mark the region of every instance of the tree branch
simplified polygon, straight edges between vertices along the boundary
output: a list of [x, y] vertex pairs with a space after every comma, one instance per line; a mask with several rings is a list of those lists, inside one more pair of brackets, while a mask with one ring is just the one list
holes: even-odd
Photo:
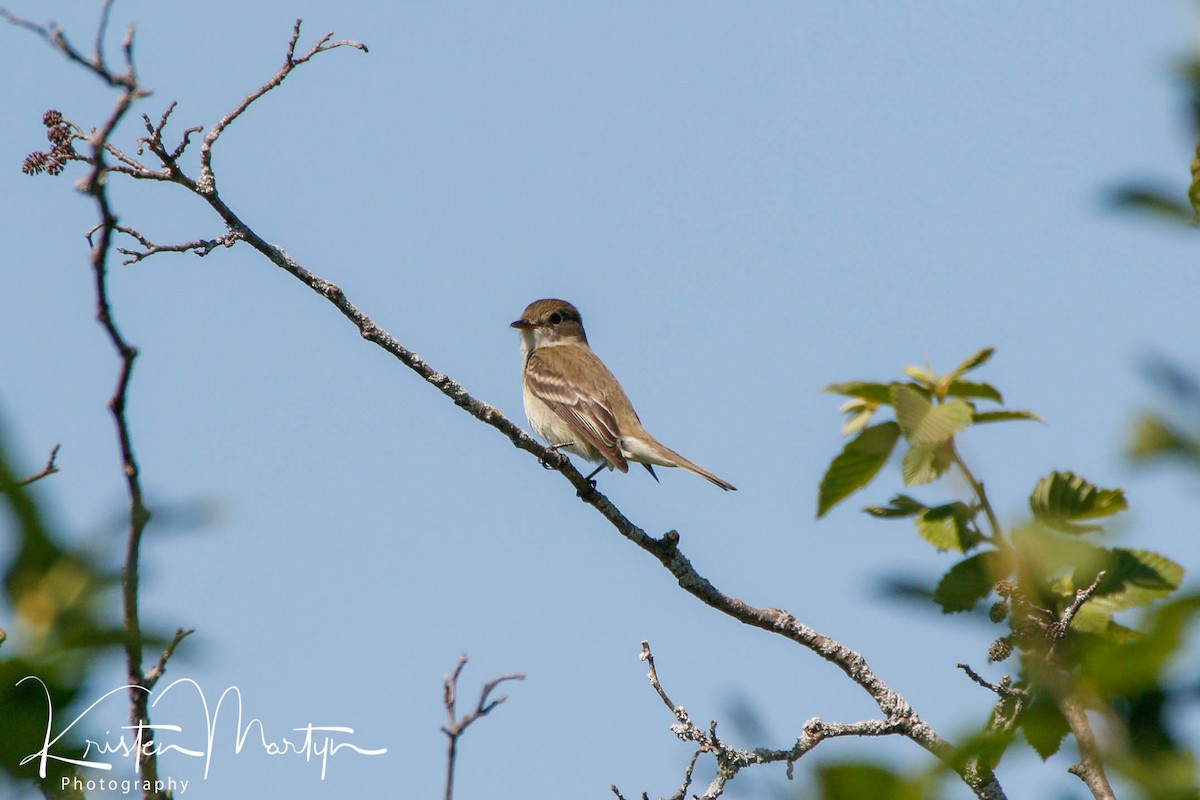
[[714, 800], [722, 795], [726, 784], [742, 769], [753, 765], [786, 762], [788, 779], [792, 779], [794, 763], [826, 739], [845, 736], [869, 736], [908, 735], [906, 723], [900, 720], [874, 720], [851, 723], [825, 722], [816, 717], [805, 722], [802, 734], [790, 749], [757, 748], [753, 750], [743, 750], [732, 746], [716, 735], [717, 722], [713, 720], [706, 731], [692, 722], [686, 709], [671, 702], [662, 686], [657, 673], [653, 654], [647, 641], [643, 641], [639, 659], [648, 662], [648, 680], [662, 701], [676, 718], [677, 723], [671, 727], [672, 732], [682, 740], [695, 743], [699, 746], [688, 765], [682, 785], [670, 800], [684, 800], [691, 782], [692, 772], [697, 759], [703, 753], [712, 753], [717, 762], [717, 774], [699, 800]]
[[1082, 780], [1097, 800], [1117, 800], [1112, 788], [1109, 783], [1100, 757], [1099, 748], [1082, 704], [1073, 696], [1061, 698], [1058, 704], [1075, 738], [1080, 754], [1080, 761], [1068, 768], [1068, 772], [1077, 776]]
[[117, 226], [116, 230], [133, 238], [142, 246], [143, 250], [135, 250], [117, 247], [118, 252], [129, 257], [122, 262], [126, 265], [133, 264], [158, 253], [171, 252], [193, 252], [202, 258], [218, 247], [231, 247], [242, 238], [240, 233], [231, 231], [214, 239], [201, 239], [185, 243], [168, 245], [157, 245], [151, 242], [139, 232], [126, 226]]
[[449, 719], [449, 725], [440, 729], [448, 736], [447, 766], [445, 788], [445, 800], [452, 800], [454, 772], [456, 766], [457, 746], [458, 740], [469, 726], [478, 719], [488, 714], [497, 706], [507, 699], [507, 695], [502, 695], [493, 700], [488, 699], [493, 691], [501, 682], [526, 679], [524, 673], [508, 673], [492, 679], [483, 686], [476, 708], [461, 717], [456, 717], [456, 705], [458, 680], [467, 661], [466, 653], [461, 653], [453, 673], [444, 677], [444, 703]]
[[55, 464], [61, 445], [56, 443], [52, 449], [48, 458], [44, 466], [37, 472], [30, 475], [19, 481], [16, 485], [21, 487], [29, 485], [59, 471], [59, 467]]
[[248, 109], [251, 104], [281, 83], [298, 66], [305, 63], [318, 54], [340, 47], [349, 47], [368, 52], [368, 48], [363, 43], [347, 40], [342, 40], [330, 43], [333, 33], [328, 33], [312, 46], [306, 54], [298, 58], [295, 57], [295, 49], [299, 39], [302, 20], [298, 18], [294, 25], [293, 34], [289, 43], [284, 63], [273, 77], [243, 100], [237, 107], [218, 122], [204, 137], [200, 152], [200, 176], [197, 182], [198, 190], [203, 194], [215, 192], [215, 177], [212, 170], [212, 148], [220, 136], [229, 125]]
[[[515, 446], [557, 470], [574, 488], [578, 496], [608, 521], [621, 535], [657, 559], [674, 577], [682, 588], [708, 606], [743, 623], [779, 635], [809, 649], [836, 666], [872, 697], [886, 718], [869, 729], [904, 735], [954, 768], [978, 797], [993, 800], [1005, 797], [993, 774], [976, 760], [961, 763], [953, 757], [953, 748], [916, 714], [903, 698], [875, 675], [861, 655], [800, 622], [788, 612], [772, 608], [757, 608], [719, 590], [698, 572], [679, 549], [680, 534], [672, 530], [658, 540], [639, 528], [576, 470], [567, 457], [542, 445], [493, 407], [472, 396], [460, 383], [430, 367], [418, 354], [406, 348], [351, 302], [340, 287], [308, 270], [279, 247], [268, 243], [249, 227], [219, 195], [212, 167], [212, 149], [223, 131], [258, 99], [280, 84], [297, 67], [322, 52], [346, 45], [366, 52], [364, 45], [350, 41], [330, 42], [331, 34], [318, 41], [303, 57], [294, 56], [301, 24], [296, 20], [284, 64], [274, 76], [247, 97], [208, 132], [201, 146], [199, 179], [192, 180], [179, 168], [175, 157], [187, 143], [187, 133], [176, 153], [168, 153], [160, 138], [170, 107], [163, 116], [163, 122], [144, 141], [164, 165], [164, 171], [141, 171], [126, 161], [123, 171], [137, 178], [163, 180], [181, 184], [207, 202], [232, 233], [329, 302], [358, 329], [360, 335], [400, 361], [472, 416], [497, 430]], [[106, 328], [122, 356], [124, 367], [113, 407], [119, 428], [132, 501], [131, 528], [129, 564], [136, 565], [136, 547], [145, 518], [123, 411], [128, 377], [136, 351], [124, 343], [107, 313], [107, 297], [103, 279], [103, 259], [117, 224], [103, 199], [103, 186], [96, 186], [105, 151], [99, 143], [94, 148], [95, 169], [87, 187], [102, 204], [102, 238], [96, 249], [98, 285]], [[849, 727], [846, 734], [822, 724], [812, 728], [813, 736], [848, 735], [877, 735], [864, 727]], [[95, 141], [103, 143], [124, 112], [122, 106]], [[132, 77], [133, 87], [121, 96], [129, 101], [143, 93]], [[133, 589], [132, 598], [136, 601], [136, 570], [129, 571]], [[136, 603], [127, 603], [136, 624]], [[131, 55], [132, 39], [127, 37], [127, 55]]]
[[[130, 24], [122, 43], [125, 71], [115, 74], [106, 65], [102, 45], [113, 0], [104, 0], [95, 41], [95, 55], [84, 57], [66, 41], [61, 29], [39, 26], [21, 19], [2, 8], [0, 14], [9, 21], [36, 32], [72, 60], [83, 65], [110, 86], [121, 90], [114, 107], [103, 126], [86, 138], [92, 153], [82, 158], [92, 168], [77, 187], [94, 200], [100, 220], [89, 236], [97, 318], [121, 361], [116, 385], [108, 403], [116, 430], [129, 501], [129, 523], [122, 577], [122, 597], [127, 675], [130, 688], [130, 722], [137, 730], [146, 730], [149, 724], [147, 675], [143, 671], [143, 636], [138, 608], [140, 543], [150, 516], [144, 498], [127, 410], [129, 390], [138, 350], [121, 333], [113, 313], [108, 284], [108, 258], [119, 222], [108, 199], [106, 175], [110, 170], [105, 157], [113, 131], [137, 100], [151, 93], [138, 83], [133, 54], [135, 27]], [[138, 769], [144, 781], [143, 798], [166, 797], [152, 788], [159, 784], [155, 747], [138, 749]], [[155, 681], [185, 633], [180, 632], [164, 652], [153, 672]], [[91, 238], [98, 232], [98, 242]], [[54, 121], [47, 119], [48, 129]]]

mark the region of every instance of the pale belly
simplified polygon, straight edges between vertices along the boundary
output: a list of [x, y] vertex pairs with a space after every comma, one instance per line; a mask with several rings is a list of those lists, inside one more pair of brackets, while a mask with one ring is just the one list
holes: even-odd
[[523, 403], [527, 418], [534, 432], [551, 445], [573, 444], [559, 448], [561, 451], [575, 454], [591, 462], [600, 462], [605, 460], [599, 451], [580, 437], [570, 428], [569, 424], [532, 393], [525, 389], [523, 393]]

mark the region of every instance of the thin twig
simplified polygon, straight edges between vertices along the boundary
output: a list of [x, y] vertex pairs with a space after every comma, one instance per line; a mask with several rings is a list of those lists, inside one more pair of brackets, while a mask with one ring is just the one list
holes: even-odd
[[992, 532], [991, 539], [995, 544], [1003, 541], [1002, 534], [1002, 529], [997, 516], [988, 498], [984, 484], [978, 481], [959, 453], [956, 447], [951, 443], [951, 451], [952, 461], [959, 469], [978, 500], [986, 515]]
[[448, 736], [447, 766], [445, 785], [445, 800], [452, 800], [454, 774], [456, 765], [457, 749], [458, 740], [469, 726], [478, 719], [488, 714], [497, 706], [507, 699], [507, 695], [502, 695], [493, 700], [489, 699], [492, 692], [497, 686], [506, 681], [526, 679], [524, 673], [509, 673], [496, 677], [484, 684], [476, 708], [461, 717], [457, 717], [456, 707], [459, 678], [467, 662], [467, 654], [461, 653], [453, 671], [443, 679], [444, 703], [449, 719], [449, 725], [440, 729]]
[[288, 46], [284, 63], [273, 77], [249, 95], [232, 111], [215, 124], [204, 138], [200, 149], [200, 176], [196, 184], [201, 193], [215, 192], [215, 178], [211, 166], [213, 146], [227, 127], [243, 113], [258, 99], [277, 86], [298, 66], [307, 62], [317, 54], [340, 47], [349, 47], [368, 52], [367, 46], [359, 42], [346, 40], [329, 43], [333, 33], [327, 34], [311, 47], [307, 53], [299, 58], [295, 58], [295, 49], [299, 39], [302, 21], [298, 18], [294, 25], [292, 36]]
[[56, 443], [52, 449], [48, 458], [44, 466], [38, 472], [34, 473], [19, 481], [16, 485], [24, 487], [59, 471], [56, 461], [61, 445]]
[[1053, 641], [1052, 649], [1050, 654], [1053, 655], [1053, 649], [1067, 634], [1074, 619], [1082, 607], [1088, 602], [1098, 589], [1107, 572], [1102, 570], [1098, 572], [1091, 584], [1086, 588], [1076, 590], [1073, 601], [1064, 611], [1057, 622], [1050, 626], [1049, 634]]
[[[1069, 726], [1076, 741], [1080, 756], [1080, 761], [1067, 769], [1081, 779], [1097, 800], [1115, 800], [1115, 795], [1107, 777], [1100, 754], [1100, 749], [1083, 704], [1074, 693], [1064, 692], [1058, 702], [1058, 706]], [[1076, 590], [1073, 600], [1064, 610], [1059, 619], [1048, 627], [1047, 635], [1052, 639], [1047, 655], [1047, 661], [1053, 661], [1058, 645], [1066, 636], [1076, 615], [1097, 591], [1106, 573], [1100, 570], [1088, 587]]]
[[1068, 772], [1077, 776], [1082, 780], [1097, 800], [1116, 800], [1115, 794], [1107, 778], [1100, 756], [1098, 745], [1082, 704], [1073, 697], [1063, 697], [1058, 704], [1071, 729], [1080, 753], [1080, 761], [1068, 768]]
[[168, 662], [183, 639], [194, 633], [194, 629], [188, 629], [178, 628], [172, 639], [164, 650], [155, 666], [146, 672], [143, 683], [145, 689], [152, 689], [164, 673]]
[[648, 663], [648, 679], [660, 698], [672, 713], [677, 722], [670, 729], [681, 740], [695, 743], [699, 746], [688, 765], [681, 789], [671, 796], [671, 800], [684, 800], [692, 779], [692, 772], [699, 755], [711, 752], [717, 763], [716, 775], [700, 799], [714, 800], [722, 795], [726, 784], [741, 770], [749, 766], [782, 762], [787, 763], [787, 776], [791, 779], [794, 763], [826, 739], [847, 736], [874, 736], [907, 735], [905, 720], [874, 720], [852, 723], [825, 722], [818, 718], [809, 719], [804, 725], [803, 733], [789, 749], [757, 748], [753, 750], [743, 750], [730, 745], [717, 735], [717, 721], [711, 720], [706, 731], [693, 723], [685, 707], [674, 705], [668, 697], [657, 674], [653, 654], [647, 641], [643, 641], [639, 659]]
[[240, 233], [231, 231], [214, 239], [201, 239], [190, 242], [168, 245], [158, 245], [151, 242], [139, 232], [126, 226], [117, 226], [116, 230], [137, 240], [144, 249], [140, 251], [117, 247], [118, 252], [129, 257], [122, 262], [126, 265], [133, 264], [158, 253], [173, 252], [193, 252], [202, 258], [218, 247], [231, 247], [242, 238]]
[[1002, 697], [1021, 696], [1027, 695], [1023, 690], [1013, 688], [1011, 685], [1011, 679], [1006, 678], [1006, 680], [1000, 684], [994, 684], [988, 681], [976, 672], [969, 665], [960, 662], [956, 664], [956, 667], [965, 672], [972, 681], [985, 688]]

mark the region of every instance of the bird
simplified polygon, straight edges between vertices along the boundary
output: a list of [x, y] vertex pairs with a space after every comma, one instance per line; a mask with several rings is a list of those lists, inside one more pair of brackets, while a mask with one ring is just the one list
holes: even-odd
[[551, 449], [572, 452], [599, 466], [587, 477], [588, 481], [605, 467], [627, 473], [629, 461], [642, 464], [657, 481], [653, 466], [680, 467], [701, 476], [727, 492], [737, 487], [660, 443], [646, 431], [620, 383], [589, 346], [579, 310], [567, 301], [550, 298], [533, 301], [510, 327], [520, 330], [523, 361], [523, 398], [525, 413], [534, 431], [551, 444]]

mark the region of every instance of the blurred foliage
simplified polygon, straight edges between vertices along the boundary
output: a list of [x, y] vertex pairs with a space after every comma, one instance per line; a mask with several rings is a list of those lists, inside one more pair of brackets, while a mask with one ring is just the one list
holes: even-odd
[[1134, 181], [1118, 187], [1110, 193], [1110, 200], [1117, 209], [1136, 211], [1171, 223], [1195, 226], [1200, 225], [1200, 56], [1191, 56], [1178, 71], [1180, 83], [1187, 96], [1191, 111], [1192, 135], [1196, 142], [1189, 170], [1186, 190], [1157, 186], [1145, 181]]
[[[61, 796], [60, 780], [72, 768], [57, 761], [48, 761], [46, 781], [38, 781], [36, 760], [23, 766], [20, 761], [43, 748], [50, 703], [58, 719], [52, 737], [61, 731], [63, 713], [75, 704], [97, 657], [106, 649], [124, 643], [122, 630], [111, 625], [109, 589], [119, 578], [104, 571], [87, 556], [65, 547], [47, 526], [31, 486], [21, 486], [7, 453], [5, 438], [0, 433], [0, 492], [11, 559], [3, 566], [3, 590], [9, 628], [0, 643], [0, 785], [38, 783], [47, 796]], [[68, 735], [54, 745], [53, 754], [76, 759], [83, 753], [80, 739]], [[22, 680], [33, 675], [41, 681]]]
[[[826, 391], [845, 396], [843, 434], [853, 437], [830, 464], [818, 491], [818, 517], [870, 483], [898, 450], [904, 486], [925, 486], [957, 468], [970, 490], [970, 497], [926, 502], [908, 493], [895, 493], [886, 504], [863, 509], [881, 520], [911, 520], [919, 540], [958, 557], [931, 591], [911, 583], [897, 584], [894, 591], [911, 598], [930, 599], [945, 613], [968, 612], [988, 600], [986, 620], [1001, 629], [986, 654], [987, 662], [1014, 660], [1015, 673], [995, 683], [994, 710], [956, 756], [993, 770], [1013, 743], [1022, 741], [1047, 760], [1075, 735], [1064, 708], [1086, 708], [1107, 772], [1120, 774], [1147, 799], [1198, 798], [1196, 755], [1179, 730], [1181, 708], [1200, 709], [1200, 670], [1180, 660], [1200, 613], [1200, 593], [1179, 593], [1184, 567], [1158, 552], [1105, 545], [1105, 524], [1129, 505], [1122, 489], [1101, 487], [1070, 471], [1053, 471], [1034, 481], [1029, 496], [1030, 518], [1009, 528], [1000, 525], [985, 491], [957, 450], [956, 439], [977, 424], [1039, 419], [1033, 412], [1005, 409], [998, 388], [963, 377], [987, 363], [993, 352], [983, 349], [943, 376], [924, 366], [904, 369], [906, 380], [887, 382], [857, 381], [833, 384]], [[1159, 366], [1154, 374], [1191, 420], [1148, 415], [1139, 422], [1128, 452], [1137, 461], [1171, 458], [1200, 467], [1200, 385], [1180, 372]], [[848, 763], [822, 769], [819, 797], [929, 797], [926, 780], [894, 774], [876, 764]]]
[[1146, 364], [1145, 371], [1152, 384], [1156, 386], [1164, 397], [1167, 410], [1146, 412], [1136, 419], [1126, 445], [1127, 456], [1133, 463], [1141, 465], [1172, 462], [1194, 470], [1200, 470], [1200, 381], [1183, 370], [1161, 359], [1153, 359]]

